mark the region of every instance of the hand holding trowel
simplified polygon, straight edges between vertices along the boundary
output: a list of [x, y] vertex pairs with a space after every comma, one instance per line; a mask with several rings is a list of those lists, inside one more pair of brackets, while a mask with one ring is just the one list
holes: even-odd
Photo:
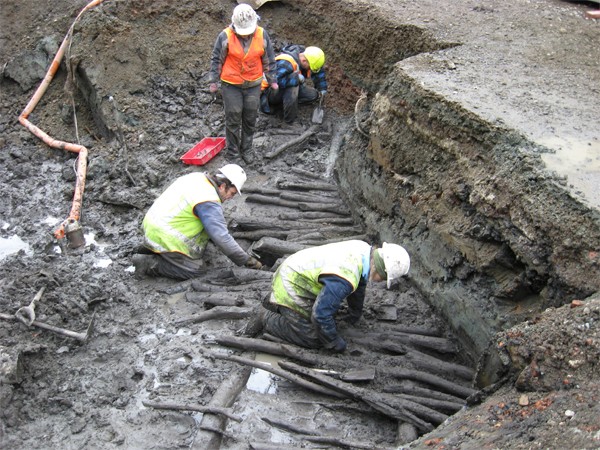
[[312, 122], [317, 124], [321, 124], [323, 122], [324, 112], [323, 105], [324, 95], [322, 92], [320, 95], [319, 102], [318, 106], [314, 109], [312, 116]]

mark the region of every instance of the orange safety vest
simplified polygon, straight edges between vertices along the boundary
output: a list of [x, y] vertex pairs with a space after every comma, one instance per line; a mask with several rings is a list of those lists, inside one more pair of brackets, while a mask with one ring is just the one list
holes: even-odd
[[245, 82], [250, 82], [259, 80], [263, 75], [262, 57], [265, 53], [262, 27], [257, 27], [252, 39], [248, 52], [244, 53], [243, 47], [238, 37], [230, 27], [224, 29], [228, 38], [228, 54], [224, 62], [221, 73], [221, 80], [231, 84], [241, 85]]
[[[298, 72], [299, 71], [299, 67], [296, 61], [291, 55], [286, 53], [283, 53], [277, 56], [276, 56], [275, 60], [285, 60], [289, 62], [292, 66], [294, 72]], [[263, 80], [261, 84], [261, 89], [264, 90], [268, 88], [269, 84], [265, 77], [263, 77]], [[310, 77], [310, 69], [307, 74], [307, 77]]]

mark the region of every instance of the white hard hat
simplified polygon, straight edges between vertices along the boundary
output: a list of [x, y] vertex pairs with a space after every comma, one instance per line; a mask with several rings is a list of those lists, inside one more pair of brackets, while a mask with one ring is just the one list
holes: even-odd
[[232, 17], [232, 22], [234, 26], [235, 32], [240, 35], [248, 35], [253, 34], [256, 29], [259, 17], [251, 6], [247, 4], [238, 4], [234, 9]]
[[236, 187], [239, 194], [241, 195], [241, 190], [247, 178], [247, 176], [243, 168], [236, 164], [228, 164], [217, 170], [221, 173]]
[[408, 253], [402, 246], [384, 242], [379, 252], [384, 261], [385, 267], [387, 274], [387, 288], [390, 288], [394, 280], [408, 273], [410, 266], [410, 258]]

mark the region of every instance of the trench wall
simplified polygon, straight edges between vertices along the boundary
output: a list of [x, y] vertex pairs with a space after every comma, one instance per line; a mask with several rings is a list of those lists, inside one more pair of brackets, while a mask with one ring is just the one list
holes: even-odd
[[[457, 105], [420, 88], [418, 80], [412, 79], [397, 66], [388, 76], [380, 91], [373, 96], [368, 119], [363, 122], [368, 136], [355, 131], [348, 133], [338, 165], [339, 180], [358, 219], [383, 241], [396, 241], [407, 247], [413, 259], [410, 276], [457, 332], [476, 361], [485, 355], [496, 331], [533, 317], [543, 309], [588, 296], [599, 289], [600, 273], [594, 254], [600, 240], [598, 215], [573, 199], [557, 179], [544, 172], [539, 155], [542, 149], [514, 132], [492, 126]], [[482, 384], [494, 381], [495, 360], [493, 355], [483, 361]]]

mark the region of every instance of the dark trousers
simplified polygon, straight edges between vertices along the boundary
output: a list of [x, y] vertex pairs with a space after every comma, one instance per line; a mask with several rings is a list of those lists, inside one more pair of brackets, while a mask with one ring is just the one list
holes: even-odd
[[319, 98], [319, 92], [312, 87], [303, 85], [286, 88], [281, 88], [276, 91], [269, 88], [262, 94], [267, 96], [269, 105], [273, 107], [283, 105], [283, 117], [285, 122], [290, 123], [294, 121], [298, 114], [298, 105], [301, 104], [311, 103], [315, 101]]
[[229, 155], [236, 157], [251, 151], [259, 105], [261, 89], [260, 85], [252, 87], [243, 87], [226, 83], [222, 83], [222, 95], [224, 104], [226, 128], [226, 134], [227, 150]]
[[180, 253], [175, 252], [159, 253], [152, 253], [147, 257], [152, 258], [152, 262], [146, 269], [146, 275], [153, 276], [162, 276], [179, 280], [185, 280], [198, 277], [206, 272], [203, 260], [199, 259], [193, 259]]
[[311, 321], [306, 319], [297, 313], [285, 307], [278, 307], [277, 312], [267, 309], [264, 320], [264, 331], [283, 340], [305, 348], [320, 348], [324, 345], [321, 342], [316, 328]]

